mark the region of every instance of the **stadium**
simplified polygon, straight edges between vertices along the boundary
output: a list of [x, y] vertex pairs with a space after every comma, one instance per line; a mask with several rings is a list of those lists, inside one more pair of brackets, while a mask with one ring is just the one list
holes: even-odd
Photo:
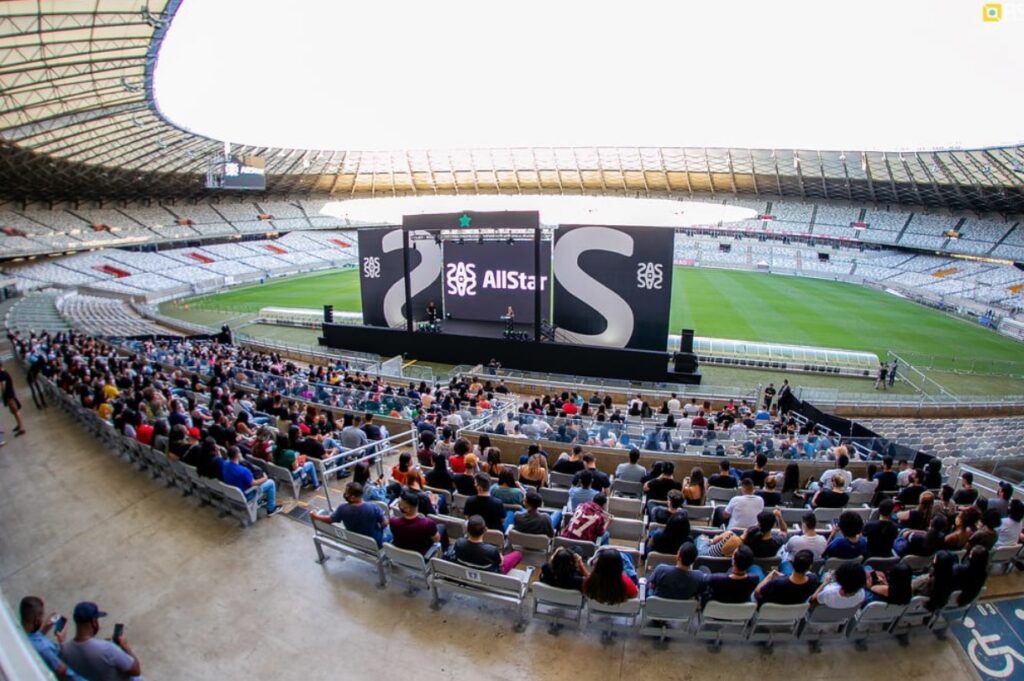
[[1024, 531], [1024, 135], [1019, 121], [1024, 15], [1014, 3], [953, 2], [775, 7], [739, 0], [726, 18], [710, 3], [641, 2], [627, 10], [574, 2], [489, 10], [465, 1], [360, 7], [320, 0], [295, 7], [239, 0], [13, 0], [0, 4], [0, 309], [5, 327], [0, 455], [6, 501], [0, 507], [0, 678], [189, 679], [390, 675], [402, 652], [418, 676], [732, 678], [737, 674], [860, 679], [883, 674], [923, 680], [942, 667], [956, 678], [1024, 678]]

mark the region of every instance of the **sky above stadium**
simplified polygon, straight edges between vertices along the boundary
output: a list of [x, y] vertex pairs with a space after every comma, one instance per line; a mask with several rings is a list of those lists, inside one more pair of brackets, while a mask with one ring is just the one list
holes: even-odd
[[970, 148], [1024, 143], [1024, 0], [1001, 3], [998, 22], [993, 9], [973, 0], [784, 0], [582, 2], [577, 0], [526, 0], [504, 5], [468, 0], [343, 2], [336, 0], [183, 0], [160, 51], [153, 83], [158, 107], [170, 121], [193, 132], [231, 143], [288, 148], [355, 150], [534, 147], [657, 147], [688, 146], [850, 150]]

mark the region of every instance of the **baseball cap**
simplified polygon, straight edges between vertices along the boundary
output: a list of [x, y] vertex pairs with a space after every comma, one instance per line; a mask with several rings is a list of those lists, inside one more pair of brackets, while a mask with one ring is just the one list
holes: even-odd
[[75, 605], [73, 612], [73, 621], [82, 623], [91, 621], [106, 616], [107, 613], [99, 610], [98, 606], [92, 602], [81, 602]]
[[198, 427], [193, 426], [188, 432], [190, 437], [197, 440], [201, 439], [201, 433]]

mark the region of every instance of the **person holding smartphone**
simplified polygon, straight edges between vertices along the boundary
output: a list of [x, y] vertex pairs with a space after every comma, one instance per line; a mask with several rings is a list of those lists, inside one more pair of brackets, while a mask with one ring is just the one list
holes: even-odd
[[[21, 600], [19, 609], [22, 626], [29, 640], [40, 656], [56, 677], [62, 681], [83, 679], [61, 660], [60, 656], [66, 631], [67, 618], [56, 613], [44, 618], [45, 608], [43, 600], [34, 596], [27, 596]], [[52, 631], [55, 641], [47, 638], [47, 634]]]
[[141, 664], [130, 648], [123, 632], [123, 625], [116, 625], [113, 640], [103, 640], [98, 637], [100, 629], [100, 618], [105, 617], [107, 613], [101, 611], [94, 602], [80, 602], [74, 607], [73, 616], [76, 626], [76, 634], [74, 639], [65, 643], [61, 651], [61, 656], [65, 663], [76, 670], [79, 674], [92, 681], [119, 681], [138, 678], [141, 674]]

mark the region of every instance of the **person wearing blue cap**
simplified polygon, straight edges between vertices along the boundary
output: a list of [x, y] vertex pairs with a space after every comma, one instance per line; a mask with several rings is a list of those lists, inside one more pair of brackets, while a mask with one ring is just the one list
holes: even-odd
[[61, 655], [64, 662], [81, 676], [92, 681], [124, 681], [128, 679], [135, 679], [141, 681], [141, 666], [138, 659], [131, 650], [123, 633], [113, 641], [104, 640], [97, 638], [100, 628], [99, 619], [108, 615], [92, 602], [80, 602], [74, 607], [73, 616], [76, 626], [76, 637], [71, 641], [65, 642], [62, 648]]

